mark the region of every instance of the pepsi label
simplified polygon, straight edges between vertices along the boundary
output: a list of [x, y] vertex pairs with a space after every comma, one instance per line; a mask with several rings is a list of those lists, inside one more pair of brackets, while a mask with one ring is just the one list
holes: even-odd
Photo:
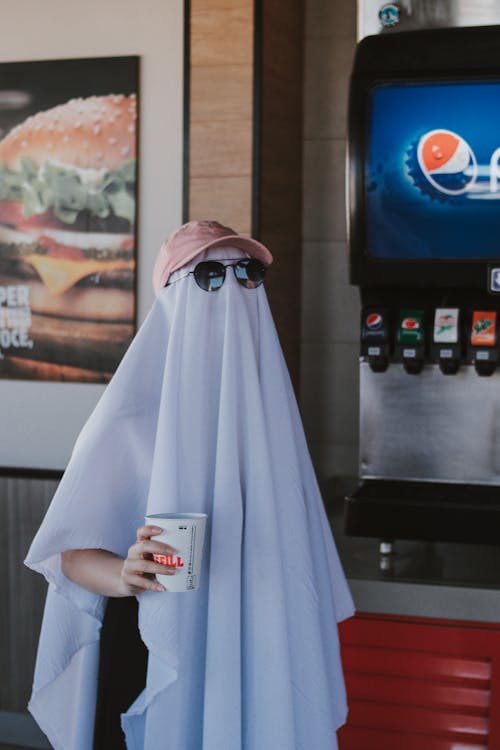
[[371, 331], [379, 330], [383, 324], [383, 318], [381, 314], [377, 313], [369, 313], [366, 318], [366, 327]]
[[362, 328], [361, 335], [362, 341], [371, 344], [377, 343], [382, 344], [386, 342], [388, 337], [387, 326], [387, 312], [383, 310], [370, 309], [363, 311], [362, 317]]

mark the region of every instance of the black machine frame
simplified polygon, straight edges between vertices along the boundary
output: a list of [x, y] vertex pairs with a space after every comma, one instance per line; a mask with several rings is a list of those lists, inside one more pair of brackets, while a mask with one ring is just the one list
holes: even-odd
[[350, 251], [350, 282], [365, 289], [375, 287], [448, 288], [487, 289], [489, 266], [500, 263], [500, 248], [498, 258], [465, 260], [461, 259], [403, 260], [377, 258], [369, 255], [365, 219], [365, 179], [364, 168], [366, 156], [370, 92], [377, 85], [401, 83], [455, 82], [500, 80], [500, 59], [498, 52], [500, 41], [500, 25], [483, 27], [436, 29], [366, 37], [359, 43], [350, 82], [348, 126], [348, 183], [348, 235]]
[[[351, 78], [349, 99], [347, 172], [348, 234], [351, 284], [359, 286], [362, 305], [398, 309], [423, 306], [427, 327], [435, 307], [459, 307], [467, 319], [473, 309], [500, 309], [500, 297], [488, 294], [489, 271], [493, 265], [500, 266], [500, 240], [498, 258], [456, 259], [382, 259], [370, 255], [366, 227], [365, 200], [365, 177], [370, 109], [370, 92], [377, 85], [500, 80], [500, 26], [435, 29], [384, 34], [364, 38], [358, 46]], [[496, 530], [500, 516], [497, 485], [405, 480], [366, 477], [346, 500], [345, 530], [348, 535], [374, 537], [384, 540], [415, 539], [496, 545]], [[466, 340], [470, 332], [466, 326], [461, 333], [462, 365], [467, 361]], [[396, 321], [389, 316], [390, 338], [394, 338]], [[398, 361], [391, 347], [388, 355], [392, 363]], [[430, 361], [430, 347], [426, 345], [426, 360]]]

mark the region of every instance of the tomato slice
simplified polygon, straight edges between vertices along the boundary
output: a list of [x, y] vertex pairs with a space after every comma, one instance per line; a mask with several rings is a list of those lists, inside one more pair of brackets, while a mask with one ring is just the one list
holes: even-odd
[[48, 257], [59, 258], [69, 260], [83, 260], [86, 258], [85, 254], [81, 249], [58, 242], [54, 239], [45, 235], [41, 235], [37, 240], [37, 244], [45, 250]]
[[5, 201], [0, 201], [0, 223], [10, 225], [16, 228], [20, 222], [24, 220], [23, 211], [23, 206], [21, 202], [4, 200]]

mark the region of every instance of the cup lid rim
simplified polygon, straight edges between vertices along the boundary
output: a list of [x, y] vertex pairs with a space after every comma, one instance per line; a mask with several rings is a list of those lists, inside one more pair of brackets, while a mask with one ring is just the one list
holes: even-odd
[[150, 514], [145, 517], [147, 519], [156, 519], [154, 520], [165, 519], [171, 520], [180, 519], [197, 519], [208, 518], [207, 514], [203, 513], [159, 513], [157, 514]]

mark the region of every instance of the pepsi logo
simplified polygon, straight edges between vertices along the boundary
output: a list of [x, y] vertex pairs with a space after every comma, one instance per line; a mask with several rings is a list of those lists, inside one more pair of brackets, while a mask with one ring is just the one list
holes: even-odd
[[477, 178], [478, 170], [475, 155], [467, 142], [460, 135], [448, 130], [441, 129], [429, 131], [419, 139], [417, 150], [417, 157], [418, 165], [423, 176], [432, 187], [444, 194], [454, 196], [460, 195], [469, 190]]
[[366, 318], [366, 327], [371, 330], [376, 330], [381, 327], [383, 323], [383, 319], [381, 315], [377, 313], [370, 313]]

